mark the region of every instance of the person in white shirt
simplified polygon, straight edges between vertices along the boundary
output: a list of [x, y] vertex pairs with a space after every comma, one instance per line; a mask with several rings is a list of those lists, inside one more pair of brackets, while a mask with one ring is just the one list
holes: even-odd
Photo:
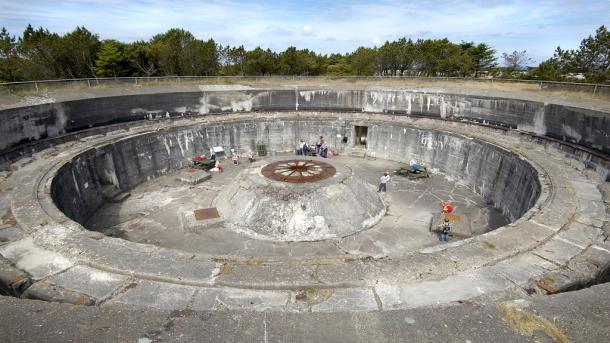
[[380, 177], [380, 182], [378, 192], [386, 192], [386, 186], [389, 181], [390, 181], [390, 177], [388, 172], [384, 172], [384, 175]]

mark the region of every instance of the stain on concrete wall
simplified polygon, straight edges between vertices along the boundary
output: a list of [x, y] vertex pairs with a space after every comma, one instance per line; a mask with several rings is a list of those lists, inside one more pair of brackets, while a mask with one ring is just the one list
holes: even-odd
[[[340, 149], [345, 146], [340, 137], [353, 135], [355, 122], [346, 120], [304, 120], [276, 120], [252, 121], [170, 128], [152, 133], [133, 136], [83, 153], [61, 168], [52, 185], [53, 198], [59, 208], [71, 219], [84, 223], [102, 203], [109, 190], [126, 191], [141, 183], [188, 165], [194, 156], [208, 152], [207, 145], [223, 146], [227, 149], [234, 148], [243, 152], [254, 149], [256, 143], [265, 143], [269, 152], [292, 152], [301, 138], [313, 143], [323, 134], [330, 149]], [[437, 169], [447, 176], [455, 179], [482, 195], [497, 207], [511, 220], [516, 220], [534, 204], [540, 193], [540, 186], [535, 169], [517, 156], [496, 146], [464, 137], [443, 132], [422, 130], [398, 125], [376, 124], [369, 126], [368, 151], [372, 156], [403, 162], [415, 159]]]
[[327, 89], [251, 89], [205, 90], [201, 92], [166, 93], [86, 99], [55, 104], [47, 104], [0, 111], [0, 156], [10, 150], [26, 143], [98, 126], [139, 120], [188, 115], [201, 115], [269, 110], [313, 110], [358, 111], [400, 114], [483, 123], [521, 130], [575, 144], [598, 151], [602, 154], [610, 155], [610, 124], [607, 113], [584, 109], [530, 101], [437, 93], [376, 87], [363, 90]]

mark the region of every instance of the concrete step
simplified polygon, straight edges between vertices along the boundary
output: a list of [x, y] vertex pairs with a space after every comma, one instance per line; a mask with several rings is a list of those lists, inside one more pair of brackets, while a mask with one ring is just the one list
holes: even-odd
[[363, 158], [367, 155], [366, 154], [367, 151], [365, 147], [354, 147], [348, 150], [348, 156], [355, 157], [359, 157]]

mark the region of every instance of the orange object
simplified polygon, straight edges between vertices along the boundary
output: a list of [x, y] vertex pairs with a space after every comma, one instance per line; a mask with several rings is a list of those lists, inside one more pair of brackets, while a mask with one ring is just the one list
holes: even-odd
[[445, 213], [444, 218], [450, 222], [455, 223], [460, 221], [460, 216], [458, 215], [447, 213]]
[[442, 212], [445, 213], [451, 213], [453, 211], [453, 207], [450, 203], [446, 202], [442, 204]]

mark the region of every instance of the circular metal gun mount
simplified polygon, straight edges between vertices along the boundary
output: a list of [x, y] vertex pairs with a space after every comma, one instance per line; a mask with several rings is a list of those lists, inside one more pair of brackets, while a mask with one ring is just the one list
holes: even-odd
[[307, 183], [320, 181], [335, 175], [336, 171], [335, 167], [325, 162], [313, 160], [285, 160], [268, 164], [262, 168], [262, 173], [264, 176], [273, 180], [292, 183]]

